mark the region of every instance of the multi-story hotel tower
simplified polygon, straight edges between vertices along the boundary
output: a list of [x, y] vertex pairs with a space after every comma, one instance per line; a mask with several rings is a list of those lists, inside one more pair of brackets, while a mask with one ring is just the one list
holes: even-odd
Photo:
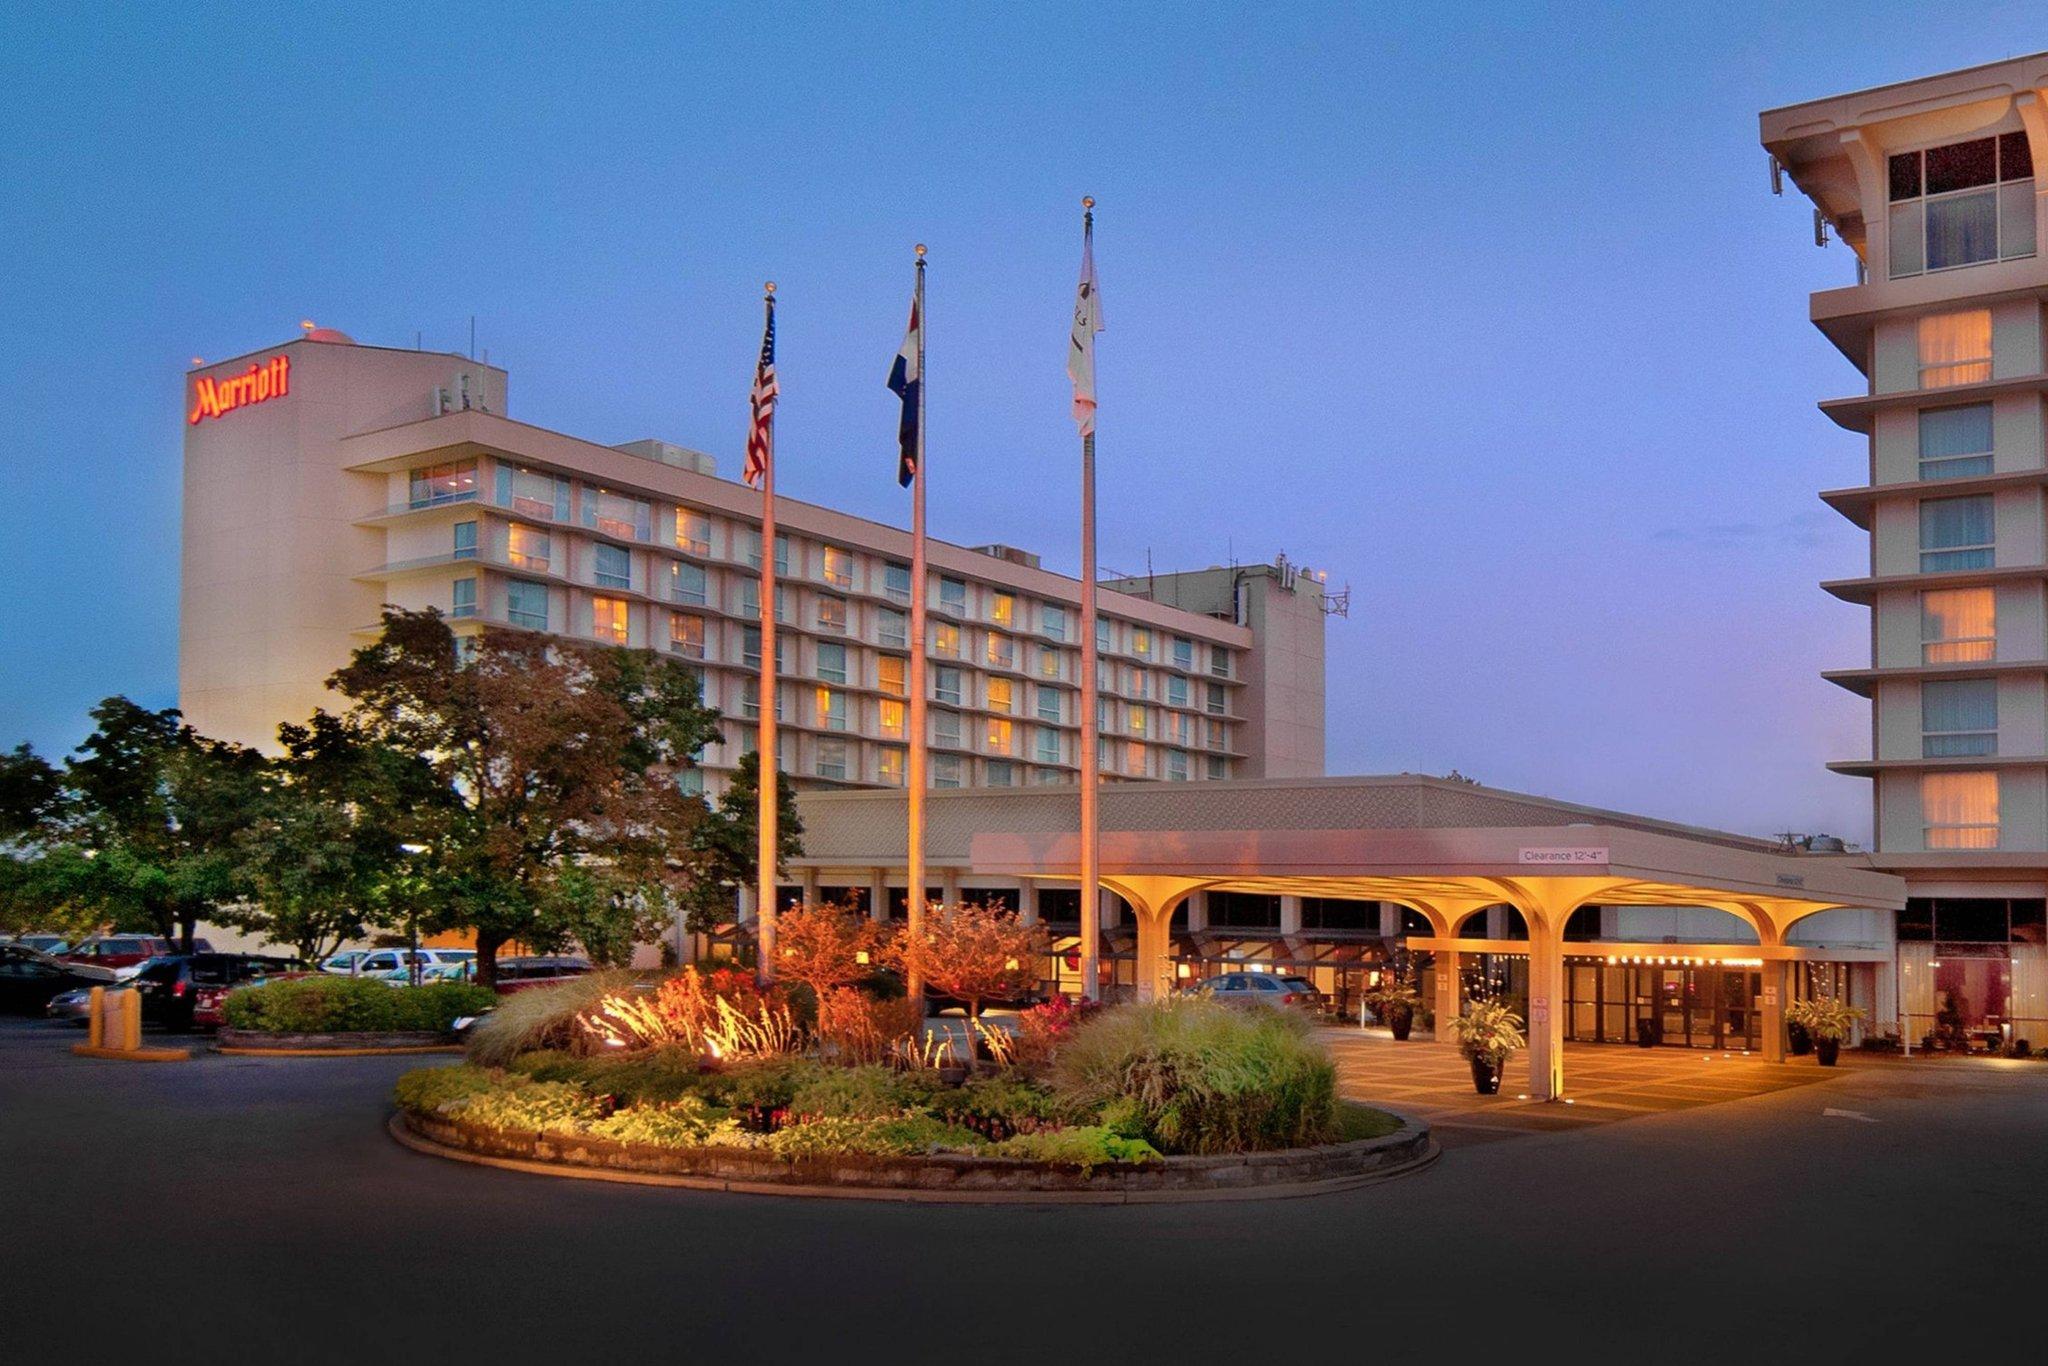
[[[343, 704], [323, 680], [376, 632], [381, 604], [441, 609], [465, 635], [487, 623], [658, 649], [691, 661], [727, 724], [699, 774], [713, 791], [752, 744], [758, 715], [760, 494], [716, 473], [711, 457], [656, 440], [604, 446], [508, 419], [506, 372], [457, 355], [357, 345], [339, 332], [317, 330], [298, 340], [191, 372], [186, 402], [180, 697], [187, 719], [202, 733], [255, 745], [273, 745], [278, 724]], [[1113, 778], [1179, 780], [1322, 775], [1323, 602], [1318, 581], [1284, 562], [1117, 582], [1101, 604], [1102, 771]], [[777, 546], [782, 768], [805, 785], [900, 785], [904, 779], [910, 546], [908, 532], [782, 497]], [[931, 543], [931, 772], [935, 787], [1031, 785], [1074, 781], [1079, 766], [1079, 584], [1021, 551]]]
[[2048, 443], [2044, 443], [2044, 401], [2048, 401], [2048, 258], [2039, 251], [2048, 227], [2037, 163], [2048, 163], [2048, 53], [1766, 111], [1760, 122], [1774, 177], [1787, 176], [1814, 204], [1816, 238], [1838, 238], [1854, 251], [1856, 282], [1811, 296], [1812, 321], [1865, 378], [1864, 392], [1820, 405], [1836, 424], [1863, 439], [1868, 465], [1855, 485], [1823, 493], [1825, 502], [1871, 535], [1867, 572], [1823, 585], [1836, 598], [1870, 609], [1872, 653], [1868, 666], [1828, 674], [1835, 683], [1873, 701], [1871, 756], [1831, 766], [1874, 782], [1875, 866], [1907, 878], [1912, 897], [1898, 924], [1900, 1003], [1910, 1031], [1992, 1042], [2042, 1033], [2048, 998], [2043, 898], [2048, 892]]

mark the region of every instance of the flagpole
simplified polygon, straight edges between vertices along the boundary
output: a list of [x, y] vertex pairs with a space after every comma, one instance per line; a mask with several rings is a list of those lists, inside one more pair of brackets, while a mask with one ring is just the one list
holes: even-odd
[[[764, 982], [775, 976], [779, 835], [779, 752], [777, 726], [775, 515], [775, 459], [771, 448], [762, 470], [761, 580], [758, 606], [760, 614], [761, 674], [758, 703], [758, 807], [757, 976]], [[772, 331], [775, 305], [775, 283], [764, 285], [765, 326]]]
[[[1095, 438], [1092, 419], [1082, 440], [1081, 661], [1080, 847], [1080, 957], [1084, 999], [1099, 1000], [1101, 996], [1100, 969], [1099, 792], [1098, 751], [1099, 747], [1096, 577]], [[1084, 197], [1084, 259], [1092, 259], [1093, 197]]]
[[[926, 481], [924, 401], [926, 246], [917, 244], [914, 312], [917, 319], [917, 428], [913, 496], [908, 730], [907, 801], [907, 932], [916, 940], [924, 931], [926, 900], [925, 818], [928, 783], [927, 704], [927, 629]], [[913, 969], [906, 983], [907, 996], [922, 1005], [924, 985], [921, 974]]]

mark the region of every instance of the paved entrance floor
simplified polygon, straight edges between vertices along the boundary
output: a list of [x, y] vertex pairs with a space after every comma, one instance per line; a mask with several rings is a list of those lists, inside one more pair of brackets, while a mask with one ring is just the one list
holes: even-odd
[[1812, 1084], [1835, 1075], [1809, 1061], [1773, 1065], [1751, 1055], [1670, 1048], [1645, 1049], [1612, 1045], [1566, 1045], [1564, 1057], [1566, 1100], [1546, 1103], [1520, 1097], [1527, 1087], [1527, 1058], [1519, 1054], [1507, 1067], [1499, 1096], [1477, 1095], [1467, 1062], [1451, 1046], [1420, 1038], [1397, 1044], [1385, 1033], [1330, 1028], [1322, 1033], [1337, 1063], [1340, 1092], [1347, 1098], [1374, 1103], [1427, 1121], [1446, 1148], [1535, 1134], [1575, 1131], [1640, 1116], [1716, 1104]]

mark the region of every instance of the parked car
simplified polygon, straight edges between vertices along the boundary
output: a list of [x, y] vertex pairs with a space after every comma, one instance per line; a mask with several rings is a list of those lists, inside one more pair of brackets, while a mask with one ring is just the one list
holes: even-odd
[[301, 965], [292, 958], [239, 954], [199, 953], [159, 957], [148, 961], [134, 979], [134, 988], [142, 994], [142, 1019], [171, 1029], [216, 1028], [222, 1023], [222, 1004], [229, 991], [265, 976], [297, 970]]
[[[402, 947], [343, 951], [332, 955], [321, 963], [321, 971], [337, 975], [382, 977], [400, 971], [409, 980], [414, 951]], [[458, 965], [465, 962], [474, 963], [474, 950], [423, 948], [417, 951], [417, 960], [423, 970], [423, 981], [428, 969], [442, 965]]]
[[28, 947], [49, 955], [61, 956], [70, 949], [70, 940], [62, 934], [30, 932], [25, 934], [0, 937], [0, 944], [14, 944]]
[[60, 956], [70, 962], [112, 969], [127, 977], [134, 974], [123, 970], [137, 968], [149, 959], [171, 953], [174, 949], [168, 940], [158, 936], [121, 934], [91, 936]]
[[572, 979], [593, 972], [593, 965], [586, 959], [569, 956], [532, 956], [500, 959], [496, 964], [496, 991], [501, 994], [509, 994]]
[[1186, 989], [1187, 994], [1207, 996], [1229, 1005], [1251, 1007], [1293, 1007], [1320, 1014], [1324, 1003], [1324, 995], [1305, 978], [1293, 975], [1249, 972], [1235, 972], [1204, 979]]
[[[47, 1019], [83, 1026], [89, 1023], [91, 988], [78, 988], [61, 992], [51, 998], [43, 1011]], [[106, 984], [108, 990], [127, 990], [127, 984], [116, 982]]]
[[0, 945], [0, 1012], [34, 1014], [43, 1011], [53, 996], [72, 991], [116, 984], [116, 976], [112, 970], [60, 959], [23, 945]]

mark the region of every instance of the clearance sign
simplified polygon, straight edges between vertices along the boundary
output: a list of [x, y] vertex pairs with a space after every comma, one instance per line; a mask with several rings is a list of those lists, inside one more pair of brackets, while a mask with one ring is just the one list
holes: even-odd
[[195, 425], [208, 418], [218, 418], [233, 410], [283, 396], [288, 392], [290, 360], [288, 355], [280, 355], [267, 362], [253, 363], [245, 373], [224, 378], [202, 377], [196, 381], [193, 407], [188, 417], [188, 424]]

